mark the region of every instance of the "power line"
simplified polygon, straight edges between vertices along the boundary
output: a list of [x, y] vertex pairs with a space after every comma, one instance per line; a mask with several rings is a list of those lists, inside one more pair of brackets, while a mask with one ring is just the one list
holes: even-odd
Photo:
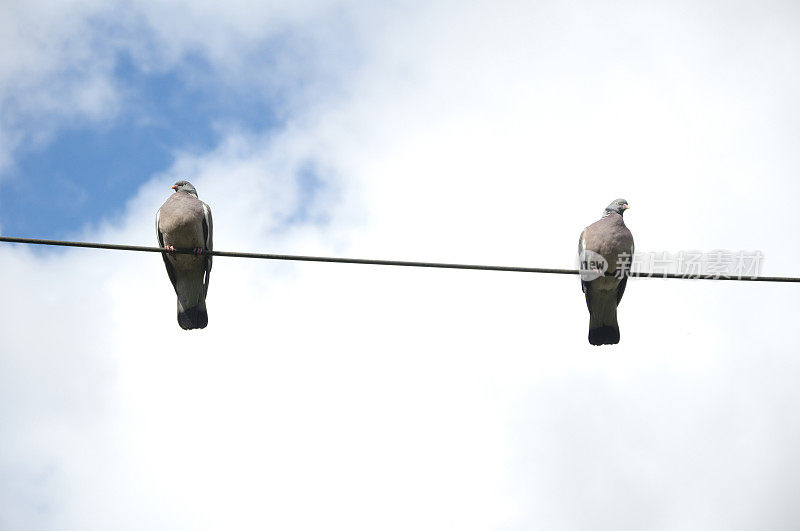
[[[572, 275], [577, 275], [581, 272], [576, 269], [543, 268], [485, 265], [429, 262], [329, 257], [218, 251], [205, 251], [204, 254], [216, 256], [278, 260], [393, 266], [495, 271]], [[157, 247], [52, 240], [6, 237], [0, 235], [0, 242], [71, 247], [162, 253], [170, 252], [163, 248]], [[800, 277], [778, 277], [772, 276], [744, 277], [724, 275], [690, 275], [670, 273], [655, 273], [631, 272], [628, 276], [636, 278], [661, 278], [674, 279], [785, 282], [800, 283]], [[179, 254], [194, 254], [192, 249], [176, 249], [172, 252]]]

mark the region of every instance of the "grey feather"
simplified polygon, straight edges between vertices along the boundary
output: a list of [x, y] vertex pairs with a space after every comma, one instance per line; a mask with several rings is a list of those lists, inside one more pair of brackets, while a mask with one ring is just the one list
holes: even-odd
[[627, 283], [627, 276], [634, 250], [634, 243], [631, 231], [624, 225], [623, 214], [628, 207], [627, 201], [618, 198], [606, 208], [602, 218], [584, 229], [579, 240], [579, 255], [584, 271], [587, 256], [601, 258], [606, 267], [602, 272], [613, 272], [615, 276], [595, 275], [587, 278], [583, 276], [581, 282], [590, 316], [589, 333], [589, 341], [591, 345], [614, 344], [619, 342], [620, 336], [617, 318], [617, 307], [621, 300]]
[[[176, 190], [165, 202], [158, 211], [156, 221], [158, 242], [160, 246], [187, 249], [213, 250], [213, 224], [210, 207], [198, 199], [196, 189], [186, 181], [178, 181], [172, 188]], [[212, 256], [187, 254], [162, 253], [166, 269], [177, 296], [178, 322], [182, 329], [206, 328], [208, 320], [205, 300], [207, 294], [212, 264]]]

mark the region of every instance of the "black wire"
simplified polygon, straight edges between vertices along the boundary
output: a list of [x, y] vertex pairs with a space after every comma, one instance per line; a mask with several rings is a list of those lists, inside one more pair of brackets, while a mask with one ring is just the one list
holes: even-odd
[[[574, 269], [542, 268], [427, 262], [348, 258], [237, 252], [216, 251], [203, 251], [207, 255], [217, 256], [279, 260], [394, 266], [496, 271], [572, 275], [578, 275], [581, 271]], [[192, 249], [176, 249], [172, 251], [157, 247], [49, 240], [7, 237], [0, 236], [0, 242], [103, 249], [161, 253], [172, 252], [179, 254], [195, 254]], [[657, 278], [703, 280], [724, 280], [778, 282], [800, 282], [800, 278], [792, 277], [745, 277], [721, 275], [689, 275], [669, 273], [653, 273], [632, 272], [628, 275], [635, 278]]]

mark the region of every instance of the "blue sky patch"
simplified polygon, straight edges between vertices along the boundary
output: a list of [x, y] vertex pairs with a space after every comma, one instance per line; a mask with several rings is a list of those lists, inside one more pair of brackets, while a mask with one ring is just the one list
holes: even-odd
[[251, 94], [240, 90], [233, 93], [221, 83], [216, 83], [213, 68], [199, 58], [190, 57], [181, 63], [180, 71], [146, 73], [137, 68], [126, 54], [119, 54], [113, 80], [125, 95], [122, 110], [110, 123], [86, 123], [59, 130], [54, 138], [42, 148], [18, 151], [14, 165], [0, 184], [0, 221], [4, 234], [23, 237], [63, 238], [89, 223], [113, 217], [123, 205], [153, 173], [164, 170], [172, 164], [174, 151], [204, 151], [212, 149], [219, 140], [219, 126], [234, 125], [246, 130], [261, 132], [279, 125], [274, 104], [257, 91]]

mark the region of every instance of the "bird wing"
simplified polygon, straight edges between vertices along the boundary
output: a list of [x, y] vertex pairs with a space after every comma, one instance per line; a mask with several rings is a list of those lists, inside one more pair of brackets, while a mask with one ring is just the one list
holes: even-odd
[[[591, 309], [591, 301], [590, 282], [586, 281], [581, 278], [581, 284], [582, 290], [585, 295], [586, 302], [587, 308]], [[585, 230], [581, 232], [578, 244], [578, 253], [579, 259], [583, 258], [585, 250], [585, 242], [584, 238]]]
[[[177, 286], [176, 273], [174, 268], [170, 262], [168, 258], [166, 253], [162, 252], [161, 255], [166, 267], [167, 272], [170, 280], [177, 293]], [[159, 246], [164, 249], [164, 240], [160, 225], [161, 209], [157, 210], [156, 223], [157, 235]]]
[[[203, 203], [203, 213], [202, 226], [206, 251], [213, 251], [213, 220], [210, 207], [207, 204]], [[210, 277], [210, 273], [212, 266], [212, 255], [206, 253], [204, 264], [204, 292], [207, 293]]]

